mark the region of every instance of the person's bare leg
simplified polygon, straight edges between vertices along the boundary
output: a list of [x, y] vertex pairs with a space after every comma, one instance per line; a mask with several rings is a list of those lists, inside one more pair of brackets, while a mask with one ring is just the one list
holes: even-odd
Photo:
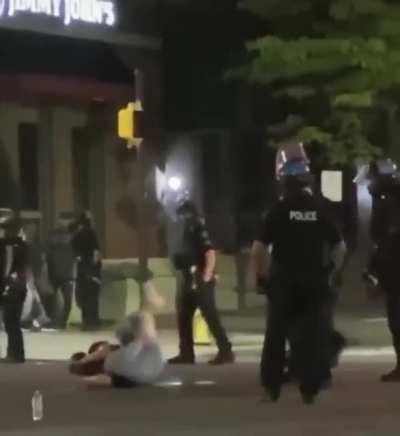
[[143, 306], [140, 311], [143, 321], [143, 329], [142, 333], [144, 339], [148, 339], [153, 340], [157, 338], [157, 331], [155, 315], [160, 312], [166, 303], [164, 298], [160, 295], [152, 282], [149, 281], [144, 284], [144, 293], [145, 293]]

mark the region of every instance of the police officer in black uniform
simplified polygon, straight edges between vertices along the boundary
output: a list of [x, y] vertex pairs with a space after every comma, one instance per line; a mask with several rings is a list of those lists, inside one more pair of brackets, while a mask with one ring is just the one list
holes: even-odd
[[399, 273], [400, 245], [400, 176], [394, 163], [389, 159], [383, 159], [374, 163], [371, 167], [370, 175], [371, 181], [369, 188], [370, 193], [373, 199], [373, 208], [370, 232], [375, 248], [369, 262], [368, 268], [364, 276], [367, 282], [374, 288], [379, 287], [385, 297], [388, 326], [391, 333], [396, 357], [396, 365], [394, 369], [381, 377], [381, 382], [400, 382], [400, 296]]
[[200, 309], [216, 341], [219, 351], [215, 358], [208, 363], [218, 365], [235, 362], [231, 344], [222, 325], [217, 311], [215, 299], [215, 271], [216, 255], [204, 221], [199, 215], [195, 206], [189, 199], [185, 198], [180, 201], [177, 211], [178, 215], [183, 221], [183, 241], [174, 257], [175, 268], [182, 273], [183, 283], [177, 294], [178, 327], [180, 339], [180, 354], [176, 357], [169, 360], [169, 364], [195, 364], [193, 333], [193, 319], [196, 308]]
[[[307, 160], [301, 153], [291, 154], [290, 148], [284, 147], [279, 151], [283, 157], [277, 171], [282, 179], [284, 191], [281, 199], [270, 211], [266, 217], [262, 234], [253, 247], [253, 261], [259, 285], [266, 289], [268, 297], [268, 321], [261, 365], [261, 380], [267, 394], [272, 401], [278, 401], [284, 379], [285, 355], [285, 342], [296, 333], [296, 339], [291, 345], [296, 356], [297, 374], [304, 403], [311, 404], [322, 387], [330, 370], [329, 351], [331, 336], [329, 283], [332, 263], [339, 271], [346, 250], [344, 241], [334, 224], [327, 218], [311, 189], [310, 173]], [[297, 145], [290, 144], [291, 149]]]
[[[75, 277], [75, 256], [72, 241], [71, 225], [75, 218], [72, 212], [60, 212], [58, 220], [58, 225], [51, 234], [46, 249], [45, 256], [48, 272], [50, 282], [53, 289], [52, 301], [53, 311], [52, 315], [56, 328], [66, 329], [71, 309], [74, 283]], [[62, 293], [63, 303], [61, 313], [55, 308], [58, 290]]]
[[77, 221], [75, 233], [72, 241], [77, 261], [76, 294], [77, 302], [82, 312], [82, 330], [95, 330], [100, 327], [99, 308], [99, 302], [101, 283], [101, 258], [97, 236], [93, 228], [91, 219], [88, 213], [83, 213]]
[[[330, 276], [329, 285], [330, 283], [328, 298], [326, 299], [327, 309], [327, 314], [330, 323], [331, 339], [329, 348], [330, 362], [330, 366], [332, 369], [338, 366], [340, 355], [347, 345], [347, 340], [342, 333], [335, 328], [335, 313], [340, 290], [343, 284], [343, 277], [344, 271], [349, 260], [349, 251], [347, 251], [342, 266], [340, 270], [335, 271], [335, 266], [332, 261], [329, 267], [327, 264], [327, 272]], [[314, 194], [324, 215], [326, 215], [328, 220], [334, 223], [344, 237], [343, 228], [343, 224], [333, 210], [334, 206], [332, 202], [323, 196], [321, 192], [317, 191]], [[290, 351], [288, 355], [288, 363], [284, 378], [285, 382], [293, 382], [297, 377], [296, 356], [293, 351], [296, 347], [291, 346], [296, 339], [296, 333], [287, 339], [290, 345]], [[327, 388], [331, 386], [332, 378], [331, 372], [327, 373], [324, 385]], [[346, 239], [346, 246], [348, 246]]]
[[25, 360], [25, 356], [23, 336], [20, 321], [27, 290], [26, 283], [26, 277], [28, 265], [28, 253], [27, 246], [24, 240], [21, 226], [15, 216], [15, 213], [9, 209], [0, 209], [0, 223], [2, 236], [0, 240], [1, 260], [3, 273], [1, 277], [1, 296], [3, 308], [3, 312], [4, 324], [8, 339], [7, 357], [2, 361], [8, 363], [23, 363]]

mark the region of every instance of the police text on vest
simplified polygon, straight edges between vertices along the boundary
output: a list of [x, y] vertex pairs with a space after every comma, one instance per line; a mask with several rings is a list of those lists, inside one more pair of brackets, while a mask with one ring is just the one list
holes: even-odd
[[317, 212], [315, 211], [290, 211], [290, 221], [311, 222], [316, 222], [317, 220]]

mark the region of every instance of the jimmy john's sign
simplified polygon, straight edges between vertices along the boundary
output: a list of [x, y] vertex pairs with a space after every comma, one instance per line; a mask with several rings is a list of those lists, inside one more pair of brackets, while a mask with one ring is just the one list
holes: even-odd
[[117, 16], [115, 0], [18, 0], [0, 0], [0, 20], [5, 19], [11, 19], [24, 16], [51, 17], [61, 22], [67, 27], [74, 23], [85, 23], [113, 27], [117, 21]]

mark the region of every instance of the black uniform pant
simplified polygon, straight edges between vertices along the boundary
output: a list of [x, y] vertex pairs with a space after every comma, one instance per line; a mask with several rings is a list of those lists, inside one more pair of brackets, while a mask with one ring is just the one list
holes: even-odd
[[82, 323], [83, 327], [98, 327], [100, 323], [99, 312], [99, 305], [100, 287], [99, 283], [89, 276], [85, 275], [78, 275], [76, 286], [76, 295], [78, 306], [80, 307], [82, 315]]
[[[70, 315], [72, 303], [73, 285], [73, 281], [67, 278], [58, 278], [51, 278], [51, 284], [54, 291], [52, 306], [52, 314], [54, 314], [53, 319], [59, 327], [64, 328], [66, 327]], [[59, 290], [62, 295], [63, 299], [63, 303], [61, 311], [57, 310], [56, 311], [57, 293]]]
[[[326, 309], [327, 318], [330, 335], [329, 349], [330, 361], [330, 368], [337, 366], [339, 354], [346, 344], [346, 339], [340, 332], [335, 329], [335, 311], [338, 298], [337, 290], [331, 289], [325, 299], [324, 302]], [[294, 343], [298, 340], [297, 332], [293, 332], [292, 337], [288, 338], [288, 341], [290, 345], [290, 352], [288, 366], [289, 373], [295, 377], [297, 373], [297, 363], [296, 356], [293, 350], [297, 350], [300, 348]], [[327, 377], [331, 376], [329, 371]]]
[[330, 364], [332, 368], [338, 365], [339, 356], [340, 352], [346, 345], [347, 341], [343, 334], [335, 329], [335, 314], [338, 301], [339, 297], [338, 289], [331, 289], [330, 294], [326, 302], [328, 310], [327, 311], [329, 319], [330, 335]]
[[397, 368], [400, 369], [400, 294], [396, 292], [389, 292], [386, 297], [386, 310], [388, 322], [388, 326], [391, 333], [394, 349], [396, 354], [397, 362]]
[[26, 292], [10, 290], [8, 295], [4, 296], [3, 306], [4, 305], [3, 318], [5, 329], [8, 339], [7, 357], [18, 360], [24, 360], [25, 358], [23, 335], [21, 327], [21, 317], [26, 294]]
[[282, 385], [286, 358], [286, 339], [295, 336], [297, 341], [293, 341], [293, 352], [296, 357], [296, 371], [300, 384], [300, 390], [305, 394], [316, 395], [322, 386], [330, 367], [329, 350], [331, 329], [329, 315], [329, 297], [324, 298], [327, 289], [318, 288], [314, 285], [306, 287], [295, 285], [285, 284], [275, 288], [269, 298], [267, 326], [261, 364], [261, 381], [263, 386], [272, 390], [279, 391]]
[[227, 352], [231, 351], [231, 344], [223, 327], [217, 310], [215, 298], [215, 281], [205, 282], [200, 283], [197, 289], [193, 290], [191, 286], [193, 282], [189, 279], [185, 279], [182, 288], [178, 291], [177, 300], [178, 326], [180, 341], [180, 351], [181, 355], [190, 357], [194, 356], [193, 324], [193, 320], [196, 309], [199, 308], [211, 332], [215, 339], [220, 352]]

